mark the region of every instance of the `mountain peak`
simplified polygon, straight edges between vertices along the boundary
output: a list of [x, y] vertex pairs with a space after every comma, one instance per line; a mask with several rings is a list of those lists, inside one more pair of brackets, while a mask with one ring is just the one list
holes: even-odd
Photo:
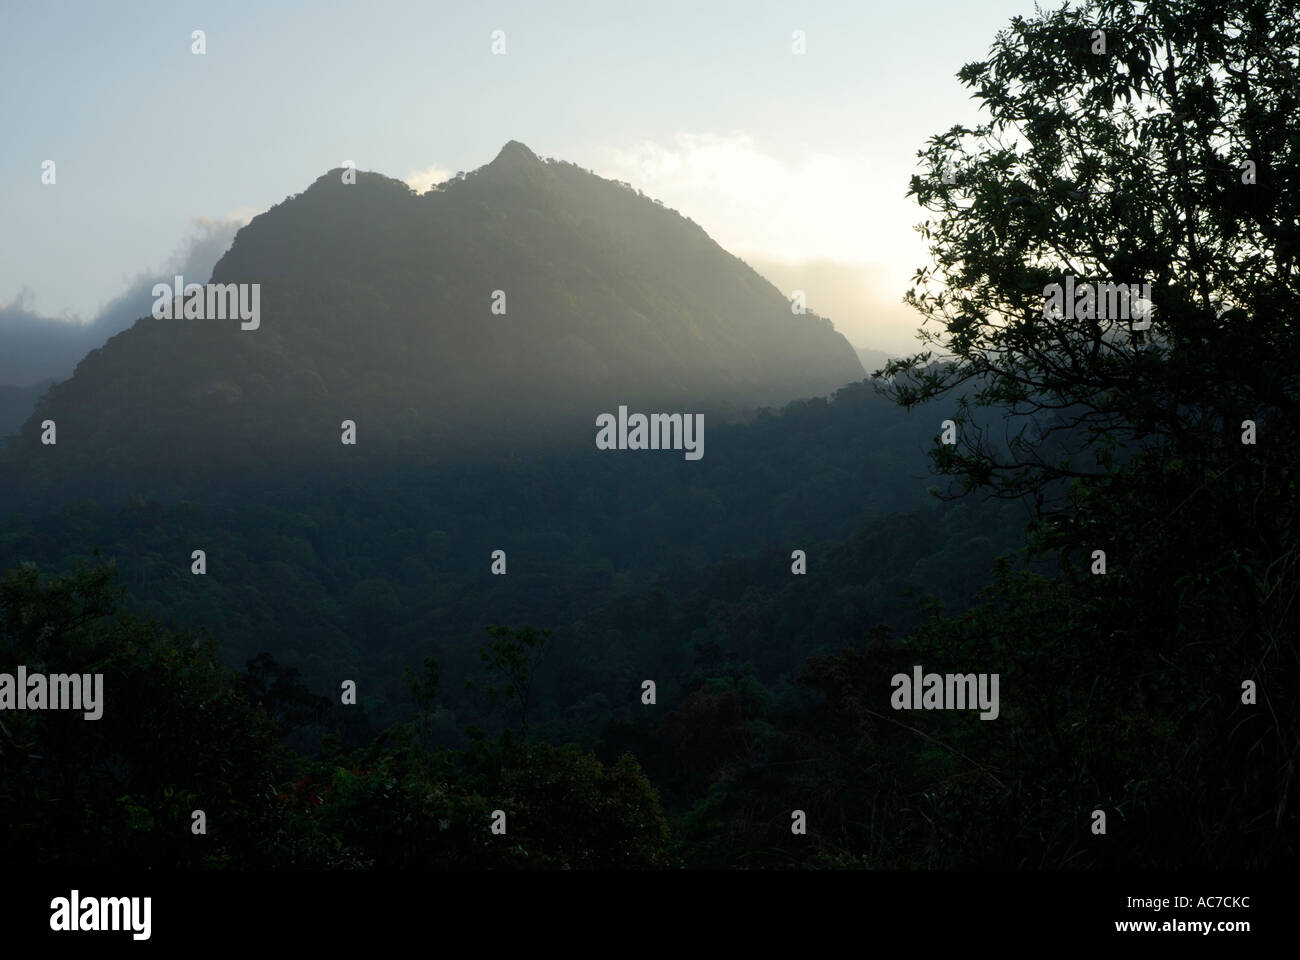
[[505, 144], [492, 162], [491, 166], [506, 165], [538, 164], [541, 160], [524, 144], [514, 139]]
[[[248, 224], [212, 271], [212, 284], [247, 285], [249, 312], [270, 304], [256, 332], [229, 318], [186, 324], [148, 316], [86, 357], [71, 378], [55, 386], [0, 458], [0, 480], [12, 472], [10, 458], [40, 458], [43, 420], [74, 421], [82, 436], [102, 438], [78, 448], [85, 463], [122, 464], [124, 485], [141, 463], [183, 472], [241, 464], [334, 463], [338, 435], [326, 429], [339, 410], [367, 428], [367, 457], [472, 455], [547, 443], [590, 445], [593, 417], [624, 405], [725, 416], [806, 396], [823, 396], [864, 375], [848, 341], [814, 316], [794, 317], [782, 293], [716, 244], [702, 229], [626, 188], [570, 163], [545, 163], [521, 142], [509, 141], [492, 162], [442, 191], [416, 198], [404, 182], [359, 170], [354, 184], [338, 168]], [[509, 291], [510, 323], [494, 320], [496, 297], [495, 290]], [[191, 443], [177, 444], [174, 437], [198, 423]], [[207, 301], [194, 300], [200, 316], [207, 316]]]

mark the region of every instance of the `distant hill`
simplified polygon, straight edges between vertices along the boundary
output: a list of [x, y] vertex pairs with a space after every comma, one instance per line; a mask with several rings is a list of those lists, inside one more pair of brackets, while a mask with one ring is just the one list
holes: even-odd
[[855, 352], [868, 377], [883, 367], [888, 360], [895, 359], [897, 355], [865, 347], [855, 347]]
[[[502, 452], [558, 442], [593, 444], [596, 416], [626, 403], [632, 411], [702, 412], [725, 418], [801, 397], [825, 395], [865, 374], [851, 345], [816, 314], [795, 315], [779, 290], [717, 244], [695, 223], [632, 189], [567, 163], [541, 160], [522, 144], [511, 141], [489, 165], [418, 196], [403, 182], [361, 172], [350, 185], [338, 169], [251, 221], [212, 271], [213, 283], [260, 284], [260, 328], [242, 331], [238, 320], [144, 318], [85, 357], [70, 379], [53, 387], [6, 456], [32, 456], [80, 469], [150, 471], [170, 466], [205, 471], [403, 452], [429, 458]], [[39, 420], [58, 423], [58, 448], [41, 448]], [[340, 422], [357, 423], [358, 447], [340, 445]], [[495, 290], [504, 293], [505, 315], [493, 314]]]

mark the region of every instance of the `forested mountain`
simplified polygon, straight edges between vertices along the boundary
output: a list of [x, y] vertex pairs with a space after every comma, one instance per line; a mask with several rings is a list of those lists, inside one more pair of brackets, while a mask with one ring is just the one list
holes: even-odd
[[[143, 319], [83, 359], [72, 378], [54, 388], [10, 448], [11, 474], [40, 475], [62, 463], [67, 471], [195, 478], [271, 466], [320, 466], [393, 455], [431, 461], [593, 443], [597, 415], [616, 411], [707, 413], [709, 426], [764, 406], [831, 392], [865, 376], [850, 344], [819, 316], [797, 313], [774, 286], [712, 241], [698, 225], [623, 184], [602, 179], [568, 163], [542, 161], [523, 145], [511, 141], [491, 164], [420, 196], [400, 182], [375, 174], [336, 170], [250, 222], [212, 271], [215, 284], [259, 284], [258, 327], [242, 330], [240, 319]], [[58, 424], [58, 449], [39, 443], [45, 419]], [[356, 447], [339, 444], [344, 419], [357, 423]]]

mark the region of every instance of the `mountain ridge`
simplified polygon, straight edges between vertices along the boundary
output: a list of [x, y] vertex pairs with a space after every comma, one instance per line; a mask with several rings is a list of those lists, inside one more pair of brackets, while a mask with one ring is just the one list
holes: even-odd
[[161, 320], [148, 315], [85, 356], [72, 377], [50, 390], [9, 449], [38, 449], [41, 420], [54, 418], [71, 445], [151, 469], [181, 463], [206, 469], [246, 461], [338, 456], [340, 422], [354, 419], [364, 443], [391, 450], [436, 447], [461, 456], [541, 443], [592, 442], [594, 417], [625, 402], [730, 417], [807, 396], [823, 396], [865, 375], [850, 343], [817, 314], [794, 315], [781, 292], [691, 220], [627, 187], [563, 161], [542, 159], [513, 139], [486, 165], [418, 195], [405, 183], [376, 173], [335, 169], [255, 218], [241, 230], [211, 272], [211, 284], [259, 284], [261, 315], [257, 329], [241, 330], [238, 320]]

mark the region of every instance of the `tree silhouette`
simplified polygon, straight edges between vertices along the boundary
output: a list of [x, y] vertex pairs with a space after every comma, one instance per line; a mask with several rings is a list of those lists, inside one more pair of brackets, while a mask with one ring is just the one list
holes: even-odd
[[[1087, 861], [1261, 865], [1293, 857], [1300, 820], [1287, 808], [1300, 726], [1293, 603], [1300, 594], [1300, 557], [1294, 541], [1300, 384], [1300, 25], [1291, 3], [1255, 0], [1131, 3], [1095, 1], [1016, 20], [998, 36], [987, 59], [959, 72], [989, 116], [979, 127], [957, 126], [931, 139], [921, 155], [932, 173], [912, 178], [910, 192], [933, 216], [920, 226], [935, 263], [918, 271], [906, 299], [925, 316], [930, 350], [886, 366], [880, 387], [904, 406], [938, 400], [958, 428], [957, 442], [935, 445], [936, 468], [959, 481], [957, 494], [978, 490], [1034, 502], [1033, 547], [1060, 560], [1065, 576], [1048, 583], [1001, 568], [987, 608], [924, 632], [920, 647], [970, 662], [995, 663], [1027, 691], [1005, 717], [1019, 750], [1008, 754], [984, 727], [972, 727], [967, 750], [998, 770], [1010, 797], [1039, 796], [1010, 829], [989, 818], [984, 835], [1025, 856], [1047, 856], [1026, 825], [1037, 819], [1061, 864]], [[1132, 845], [1102, 854], [1059, 824], [1078, 822], [1098, 802], [1122, 811]], [[1101, 284], [1150, 284], [1153, 313], [1127, 319], [1101, 307]], [[1095, 293], [1055, 310], [1048, 291], [1068, 278]], [[978, 802], [967, 793], [952, 808], [973, 825]], [[1245, 690], [1249, 683], [1271, 692], [1256, 704]]]
[[500, 626], [491, 626], [486, 629], [491, 639], [480, 646], [480, 656], [487, 669], [504, 680], [502, 688], [488, 688], [492, 699], [499, 695], [516, 702], [519, 710], [521, 738], [527, 739], [527, 718], [531, 691], [536, 667], [545, 653], [553, 632], [526, 625], [517, 629]]
[[[1296, 310], [1300, 295], [1300, 71], [1295, 60], [1300, 28], [1291, 3], [1251, 1], [1131, 4], [1094, 0], [1077, 8], [1017, 19], [999, 35], [988, 58], [958, 73], [990, 116], [982, 126], [956, 126], [931, 140], [921, 155], [932, 174], [913, 178], [909, 194], [935, 216], [921, 225], [935, 263], [918, 271], [906, 299], [936, 326], [923, 331], [923, 341], [938, 347], [886, 367], [890, 394], [906, 405], [956, 393], [953, 417], [961, 426], [958, 443], [936, 448], [939, 469], [961, 477], [966, 490], [984, 486], [1009, 497], [1029, 493], [1059, 509], [1068, 489], [1055, 481], [1098, 480], [1142, 453], [1185, 463], [1198, 482], [1236, 482], [1260, 491], [1262, 477], [1293, 476], [1300, 347]], [[1053, 316], [1044, 309], [1044, 288], [1068, 275], [1098, 282], [1152, 285], [1152, 322]], [[1243, 455], [1238, 437], [1243, 419], [1267, 423], [1271, 438]], [[981, 407], [1007, 415], [1000, 428], [979, 421]]]

